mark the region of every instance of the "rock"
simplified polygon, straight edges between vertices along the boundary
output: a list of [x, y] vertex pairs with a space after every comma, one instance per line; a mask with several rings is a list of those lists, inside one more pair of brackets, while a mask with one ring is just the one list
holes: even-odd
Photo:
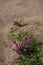
[[27, 18], [23, 17], [21, 18], [19, 17], [17, 18], [18, 17], [14, 18], [14, 24], [18, 26], [22, 26], [20, 27], [28, 25]]

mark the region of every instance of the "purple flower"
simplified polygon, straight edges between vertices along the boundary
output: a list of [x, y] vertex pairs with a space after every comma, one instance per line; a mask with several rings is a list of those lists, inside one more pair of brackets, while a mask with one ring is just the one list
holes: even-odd
[[16, 45], [18, 45], [16, 42], [16, 40], [11, 41]]
[[23, 47], [26, 49], [29, 47], [27, 46]]
[[28, 40], [28, 36], [24, 35], [26, 36], [23, 37], [25, 41]]
[[15, 44], [16, 42], [16, 40], [11, 41]]
[[22, 46], [18, 44], [18, 46], [16, 46], [15, 50], [18, 51], [21, 47]]
[[27, 40], [26, 41], [28, 45], [31, 41], [31, 39], [29, 39]]
[[16, 45], [16, 46], [15, 50], [18, 51], [22, 46], [19, 44], [17, 44], [16, 40], [11, 41]]
[[25, 48], [23, 48], [23, 51], [26, 52], [28, 50]]
[[28, 48], [28, 46], [24, 46], [23, 51], [26, 52]]
[[31, 41], [30, 37], [29, 39], [28, 36], [24, 35], [26, 36], [23, 37], [27, 44], [29, 44]]

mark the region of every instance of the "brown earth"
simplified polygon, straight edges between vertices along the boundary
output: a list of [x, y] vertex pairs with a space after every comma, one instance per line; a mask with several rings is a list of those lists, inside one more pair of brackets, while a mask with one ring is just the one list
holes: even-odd
[[[43, 0], [17, 0], [19, 1], [15, 0], [0, 0], [0, 65], [16, 65], [14, 61], [16, 60], [13, 60], [19, 56], [15, 53], [17, 52], [12, 51], [13, 44], [11, 47], [7, 46], [9, 42], [8, 42], [6, 37], [7, 35], [7, 33], [12, 26], [13, 26], [12, 22], [17, 23], [14, 25], [19, 26], [20, 24], [20, 29], [31, 30], [33, 33], [34, 34], [39, 38], [37, 39], [41, 39], [39, 40], [43, 41]], [[19, 30], [19, 29], [18, 28], [18, 30]]]

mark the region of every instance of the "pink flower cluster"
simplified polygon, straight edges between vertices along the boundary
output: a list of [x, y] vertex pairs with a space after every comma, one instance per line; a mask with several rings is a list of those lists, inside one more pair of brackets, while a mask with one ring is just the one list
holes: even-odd
[[[28, 45], [27, 45], [23, 47], [19, 44], [17, 44], [16, 40], [13, 40], [13, 42], [16, 46], [15, 50], [17, 51], [21, 49], [23, 49], [24, 52], [26, 52], [28, 48]], [[26, 44], [30, 44], [31, 40], [28, 36], [25, 35], [23, 38], [26, 43]]]
[[29, 39], [28, 36], [24, 35], [26, 36], [23, 37], [27, 44], [29, 44], [31, 41], [30, 37]]
[[16, 46], [15, 50], [18, 51], [21, 47], [21, 45], [19, 44], [17, 44], [16, 40], [13, 40], [13, 42]]

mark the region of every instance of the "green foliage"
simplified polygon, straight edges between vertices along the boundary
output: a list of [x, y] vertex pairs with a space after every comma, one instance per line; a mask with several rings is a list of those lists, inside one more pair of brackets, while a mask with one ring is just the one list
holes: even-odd
[[[21, 44], [23, 47], [27, 45], [28, 47], [28, 51], [25, 53], [26, 55], [29, 54], [31, 55], [31, 53], [34, 54], [35, 52], [35, 55], [37, 51], [38, 53], [40, 49], [40, 45], [37, 39], [33, 36], [31, 32], [27, 31], [21, 31], [23, 30], [19, 31], [18, 35], [16, 39], [18, 40], [19, 44]], [[31, 42], [28, 46], [26, 43], [23, 39], [23, 36], [26, 35], [33, 40]], [[20, 49], [18, 52], [22, 54], [24, 54], [24, 52]], [[39, 49], [39, 50], [38, 51], [38, 49]]]
[[25, 56], [21, 56], [20, 59], [21, 63], [20, 61], [19, 65], [43, 65], [43, 63], [40, 58], [39, 56], [35, 55], [30, 58], [28, 56], [28, 58]]
[[[17, 52], [19, 55], [20, 53], [20, 58], [19, 59], [20, 61], [18, 65], [43, 65], [43, 63], [41, 59], [42, 55], [41, 57], [41, 44], [34, 35], [31, 35], [33, 34], [29, 31], [25, 31], [22, 30], [18, 31], [17, 30], [16, 34], [12, 34], [15, 32], [12, 33], [11, 31], [9, 36], [8, 34], [8, 39], [11, 40], [17, 39], [15, 40], [19, 41], [17, 42], [22, 45], [22, 49], [21, 49], [18, 51]], [[23, 39], [23, 36], [26, 35], [33, 40], [31, 42], [29, 45], [27, 44], [26, 43]], [[23, 47], [27, 45], [28, 46], [28, 50], [25, 52], [23, 52], [23, 49], [22, 51]]]
[[[25, 41], [23, 40], [23, 37], [24, 35], [27, 35], [27, 36], [32, 39], [32, 42], [29, 45], [28, 47], [29, 47], [27, 52], [23, 53], [23, 51], [21, 52], [22, 55], [20, 56], [20, 62], [19, 65], [43, 65], [43, 63], [40, 58], [41, 58], [40, 52], [41, 52], [41, 43], [32, 34], [31, 32], [28, 32], [28, 31], [27, 32], [26, 31], [25, 32], [24, 31], [21, 31], [19, 32], [18, 37], [17, 39], [21, 42], [22, 45], [24, 45], [25, 44]], [[23, 54], [22, 53], [23, 53]]]

